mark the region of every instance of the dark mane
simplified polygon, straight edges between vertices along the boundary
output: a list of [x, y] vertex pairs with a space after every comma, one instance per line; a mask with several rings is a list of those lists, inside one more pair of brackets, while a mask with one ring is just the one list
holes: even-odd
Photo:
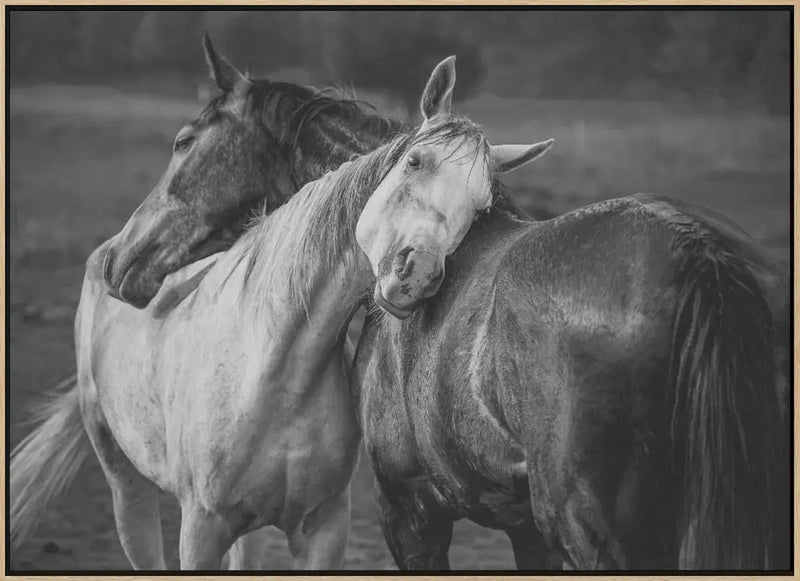
[[378, 129], [382, 127], [386, 135], [399, 129], [402, 125], [385, 116], [379, 115], [373, 106], [365, 101], [338, 96], [335, 89], [320, 90], [284, 82], [258, 81], [250, 91], [256, 107], [262, 111], [270, 107], [278, 113], [286, 114], [286, 125], [283, 135], [278, 136], [284, 140], [296, 143], [303, 130], [314, 120], [335, 119], [350, 126], [359, 125], [367, 122], [374, 123]]
[[354, 154], [361, 155], [376, 148], [403, 129], [402, 124], [377, 113], [374, 107], [363, 101], [344, 97], [332, 88], [323, 91], [290, 83], [257, 80], [248, 92], [247, 107], [259, 120], [262, 126], [276, 138], [286, 160], [293, 160], [292, 168], [297, 186], [320, 176], [325, 171], [346, 161]]
[[[287, 82], [254, 79], [248, 94], [248, 109], [254, 113], [267, 130], [273, 132], [282, 149], [287, 160], [299, 160], [293, 169], [296, 187], [319, 177], [331, 168], [351, 159], [353, 155], [364, 155], [400, 135], [410, 131], [411, 127], [378, 113], [370, 103], [344, 95], [342, 90], [332, 88], [320, 90]], [[457, 134], [465, 138], [482, 136], [482, 128], [466, 118], [453, 118], [437, 128], [436, 137], [440, 140], [446, 140]], [[525, 218], [525, 214], [507, 193], [507, 188], [496, 178], [492, 185], [493, 200], [492, 210], [506, 212], [516, 218]], [[225, 100], [226, 94], [213, 98], [200, 115], [199, 121], [210, 120]], [[328, 167], [305, 167], [314, 163], [303, 155], [316, 150], [329, 159]], [[316, 123], [314, 132], [308, 129]]]
[[196, 119], [195, 123], [199, 125], [204, 125], [211, 124], [224, 104], [228, 96], [228, 93], [222, 93], [213, 97], [206, 105]]
[[491, 191], [493, 200], [489, 211], [494, 212], [503, 212], [518, 220], [530, 220], [530, 218], [520, 207], [517, 202], [510, 193], [508, 187], [496, 176], [492, 183]]

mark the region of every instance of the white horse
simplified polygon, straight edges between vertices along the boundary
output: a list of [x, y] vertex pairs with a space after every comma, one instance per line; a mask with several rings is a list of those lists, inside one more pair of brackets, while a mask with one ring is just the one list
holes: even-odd
[[[543, 145], [490, 147], [473, 123], [449, 117], [454, 61], [448, 58], [435, 69], [421, 99], [426, 121], [415, 135], [404, 135], [309, 184], [270, 216], [261, 217], [228, 252], [172, 274], [146, 309], [138, 310], [107, 296], [103, 266], [109, 242], [94, 252], [88, 262], [75, 328], [79, 383], [55, 401], [51, 416], [14, 451], [11, 464], [12, 539], [29, 530], [41, 506], [31, 500], [51, 497], [75, 471], [85, 453], [86, 432], [112, 489], [116, 522], [121, 544], [134, 568], [165, 569], [158, 503], [158, 488], [174, 493], [181, 505], [180, 560], [183, 569], [216, 569], [236, 538], [270, 524], [285, 532], [297, 568], [333, 569], [341, 566], [349, 529], [349, 482], [355, 467], [360, 434], [343, 364], [344, 330], [376, 278], [369, 261], [356, 242], [357, 221], [371, 194], [409, 196], [409, 189], [436, 214], [435, 243], [442, 251], [435, 261], [410, 249], [398, 274], [407, 283], [381, 293], [404, 313], [438, 290], [445, 254], [454, 251], [478, 211], [489, 208], [494, 168], [514, 168], [546, 149]], [[418, 173], [411, 186], [395, 187], [397, 172]], [[384, 235], [364, 222], [358, 225], [360, 235], [379, 240]]]

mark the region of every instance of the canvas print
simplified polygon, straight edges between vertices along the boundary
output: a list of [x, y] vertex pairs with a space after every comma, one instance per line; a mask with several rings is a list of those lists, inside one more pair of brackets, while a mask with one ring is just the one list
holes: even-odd
[[620, 9], [276, 10], [6, 7], [8, 112], [7, 155], [8, 266], [7, 572], [115, 572], [135, 570], [557, 571], [681, 572], [790, 571], [793, 563], [792, 203], [792, 9]]

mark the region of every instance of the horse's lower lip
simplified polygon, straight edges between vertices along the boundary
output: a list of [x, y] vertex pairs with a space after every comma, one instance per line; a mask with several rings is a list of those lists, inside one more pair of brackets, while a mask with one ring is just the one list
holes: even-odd
[[108, 295], [115, 299], [125, 302], [119, 291], [119, 288], [111, 286], [107, 286], [107, 291]]
[[129, 267], [124, 276], [115, 295], [110, 292], [111, 295], [139, 309], [143, 309], [148, 306], [157, 293], [160, 287], [153, 289], [147, 289], [144, 293], [140, 287], [133, 283], [133, 277], [142, 273], [137, 273], [136, 267], [140, 261], [137, 258]]
[[377, 305], [396, 318], [402, 320], [408, 318], [412, 313], [414, 309], [403, 309], [396, 306], [391, 303], [383, 296], [380, 284], [380, 282], [376, 282], [374, 296], [374, 300]]

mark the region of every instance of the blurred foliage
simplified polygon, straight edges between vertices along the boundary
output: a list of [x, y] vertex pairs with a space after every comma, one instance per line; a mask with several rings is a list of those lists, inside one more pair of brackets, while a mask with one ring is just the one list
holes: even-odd
[[326, 67], [336, 79], [359, 87], [383, 90], [393, 94], [403, 102], [410, 113], [417, 110], [421, 90], [432, 70], [441, 59], [454, 53], [458, 57], [457, 76], [458, 81], [454, 95], [455, 100], [469, 98], [477, 92], [485, 73], [480, 39], [469, 29], [462, 26], [452, 13], [411, 11], [395, 12], [373, 12], [358, 11], [340, 14], [335, 24], [327, 28], [336, 33], [329, 36], [325, 46], [328, 57]]
[[256, 75], [293, 67], [309, 70], [313, 77], [385, 91], [412, 107], [432, 66], [450, 53], [459, 55], [456, 98], [466, 98], [480, 90], [510, 96], [607, 99], [622, 98], [644, 99], [697, 98], [759, 106], [773, 112], [788, 113], [791, 103], [791, 13], [787, 10], [652, 10], [418, 11], [308, 11], [266, 10], [238, 11], [80, 11], [16, 10], [10, 9], [11, 81], [73, 80], [107, 80], [116, 76], [167, 74], [198, 76], [204, 71], [198, 43], [203, 30], [208, 30], [219, 49], [242, 68], [253, 67]]

